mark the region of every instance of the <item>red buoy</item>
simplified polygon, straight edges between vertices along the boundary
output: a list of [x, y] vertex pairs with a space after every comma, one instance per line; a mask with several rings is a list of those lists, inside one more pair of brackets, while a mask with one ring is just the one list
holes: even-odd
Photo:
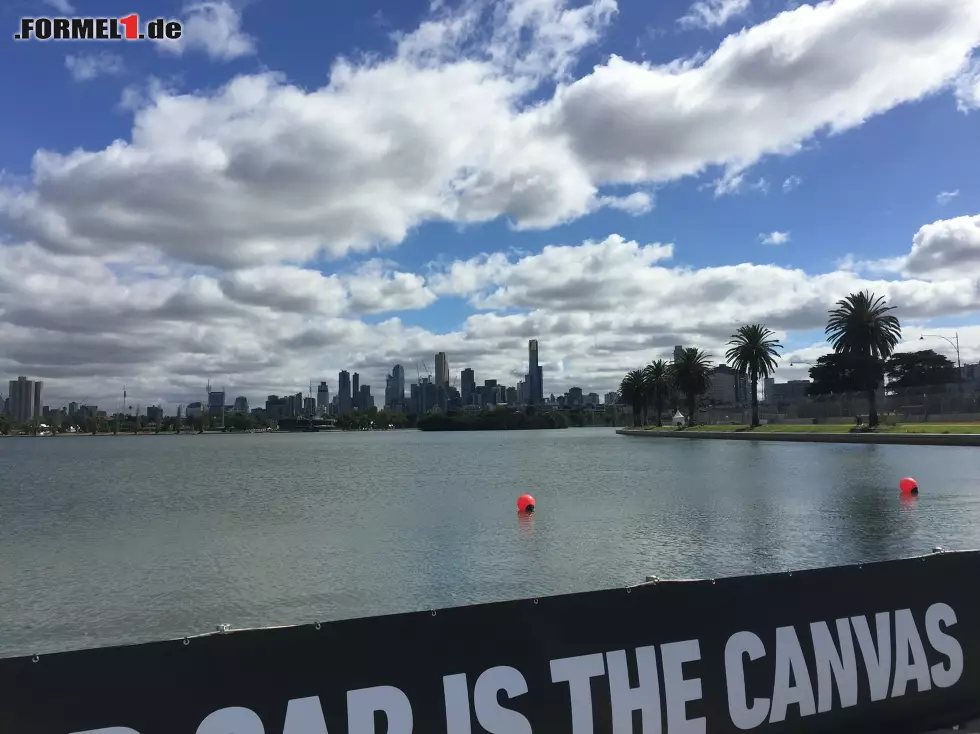
[[534, 497], [529, 494], [524, 494], [519, 497], [517, 501], [517, 508], [519, 512], [534, 512], [536, 504]]
[[904, 494], [918, 494], [918, 485], [915, 479], [908, 477], [900, 479], [899, 485], [900, 491]]

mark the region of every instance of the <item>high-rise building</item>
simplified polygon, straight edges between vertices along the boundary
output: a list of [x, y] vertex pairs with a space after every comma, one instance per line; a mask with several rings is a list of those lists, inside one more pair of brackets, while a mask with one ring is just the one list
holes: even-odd
[[461, 396], [463, 405], [469, 405], [473, 404], [473, 396], [476, 391], [475, 374], [473, 368], [467, 368], [461, 371]]
[[325, 414], [328, 410], [330, 402], [329, 391], [326, 381], [321, 381], [317, 389], [316, 405], [318, 413]]
[[529, 341], [529, 366], [528, 375], [529, 395], [528, 404], [539, 404], [543, 402], [543, 394], [542, 373], [539, 363], [538, 341], [535, 338]]
[[307, 416], [313, 416], [316, 412], [316, 400], [312, 397], [306, 397], [303, 401], [303, 413]]
[[370, 385], [361, 385], [358, 394], [358, 406], [360, 410], [366, 411], [373, 407], [374, 407], [374, 401], [371, 392]]
[[28, 421], [40, 416], [41, 406], [41, 396], [42, 382], [30, 380], [23, 376], [19, 376], [16, 380], [10, 380], [8, 384], [9, 406], [8, 413], [14, 421]]
[[233, 410], [237, 413], [245, 414], [249, 412], [249, 405], [247, 397], [243, 396], [238, 396], [235, 400]]
[[360, 377], [358, 372], [353, 373], [352, 398], [352, 407], [356, 409], [362, 409], [360, 402]]
[[223, 410], [225, 402], [225, 391], [212, 391], [208, 390], [208, 412], [212, 415], [220, 415]]
[[763, 402], [768, 403], [774, 401], [775, 395], [775, 377], [767, 377], [763, 379]]
[[338, 380], [338, 412], [342, 414], [350, 411], [352, 406], [351, 395], [351, 383], [349, 371], [344, 370], [339, 373]]
[[403, 400], [405, 395], [405, 371], [403, 366], [399, 364], [395, 364], [392, 370], [393, 385], [392, 386], [394, 397], [399, 400]]
[[448, 385], [450, 377], [448, 358], [446, 352], [440, 352], [435, 355], [435, 384], [439, 387], [444, 387]]
[[683, 355], [685, 348], [681, 345], [675, 345], [673, 352], [673, 361], [676, 362], [680, 361]]

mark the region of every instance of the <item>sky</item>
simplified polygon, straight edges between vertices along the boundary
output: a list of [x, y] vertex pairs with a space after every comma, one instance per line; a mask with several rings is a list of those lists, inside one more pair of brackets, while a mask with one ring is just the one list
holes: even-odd
[[[45, 380], [45, 404], [94, 403], [109, 410], [122, 403], [175, 405], [201, 399], [207, 383], [259, 404], [267, 394], [303, 392], [322, 379], [335, 391], [338, 370], [349, 369], [381, 397], [386, 371], [399, 362], [410, 380], [434, 368], [434, 353], [447, 351], [452, 375], [472, 366], [477, 377], [515, 385], [527, 369], [527, 339], [539, 340], [546, 395], [576, 386], [602, 394], [615, 388], [625, 372], [671, 354], [674, 345], [697, 346], [721, 363], [729, 336], [743, 323], [765, 323], [786, 346], [777, 380], [805, 378], [807, 363], [827, 351], [822, 329], [836, 300], [863, 288], [885, 297], [903, 323], [902, 350], [930, 347], [956, 360], [947, 339], [959, 337], [964, 364], [980, 361], [980, 7], [978, 0], [837, 0], [810, 5], [784, 0], [262, 0], [184, 3], [167, 0], [7, 0], [0, 8], [0, 91], [7, 102], [0, 118], [0, 375]], [[184, 33], [178, 41], [13, 41], [21, 16], [128, 15], [181, 20]]]

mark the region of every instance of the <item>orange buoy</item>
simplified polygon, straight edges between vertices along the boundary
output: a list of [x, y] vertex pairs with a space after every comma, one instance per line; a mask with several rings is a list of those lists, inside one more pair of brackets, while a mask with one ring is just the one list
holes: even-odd
[[918, 485], [915, 479], [908, 477], [900, 479], [899, 485], [900, 491], [904, 494], [918, 494]]
[[519, 497], [517, 501], [517, 508], [519, 512], [534, 512], [536, 504], [534, 497], [529, 494], [524, 494]]

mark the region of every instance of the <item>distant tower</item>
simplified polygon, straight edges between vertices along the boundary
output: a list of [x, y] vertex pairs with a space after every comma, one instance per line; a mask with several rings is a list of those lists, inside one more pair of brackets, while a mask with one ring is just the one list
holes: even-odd
[[673, 361], [676, 363], [682, 360], [685, 349], [682, 345], [675, 345], [673, 352]]
[[438, 387], [447, 387], [449, 382], [449, 366], [447, 354], [444, 352], [440, 352], [435, 355], [435, 382]]
[[528, 371], [529, 385], [528, 404], [538, 404], [543, 403], [543, 388], [542, 371], [539, 362], [539, 357], [538, 342], [535, 338], [529, 341], [529, 367]]

